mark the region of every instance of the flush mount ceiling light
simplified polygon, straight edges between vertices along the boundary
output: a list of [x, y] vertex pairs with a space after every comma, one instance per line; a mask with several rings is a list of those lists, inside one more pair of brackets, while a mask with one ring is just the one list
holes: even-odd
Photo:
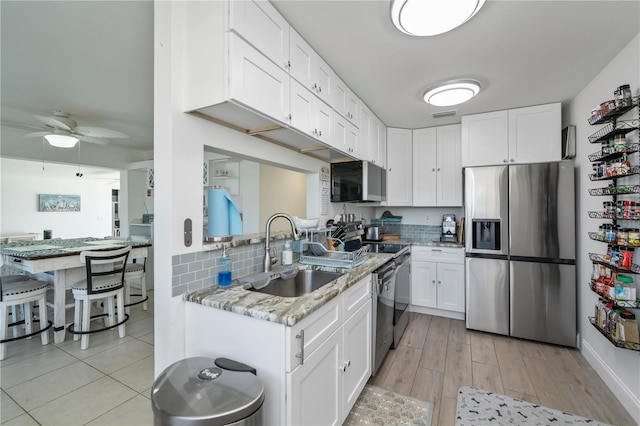
[[469, 100], [479, 92], [480, 88], [480, 83], [474, 80], [457, 80], [455, 81], [446, 82], [427, 90], [424, 94], [424, 101], [435, 106], [448, 106], [460, 104]]
[[50, 134], [44, 135], [44, 139], [51, 145], [55, 147], [64, 148], [72, 148], [80, 140], [76, 137], [68, 134], [58, 133], [54, 134]]
[[391, 17], [393, 24], [401, 31], [412, 36], [433, 36], [447, 32], [461, 25], [473, 17], [481, 8], [486, 0], [391, 0]]

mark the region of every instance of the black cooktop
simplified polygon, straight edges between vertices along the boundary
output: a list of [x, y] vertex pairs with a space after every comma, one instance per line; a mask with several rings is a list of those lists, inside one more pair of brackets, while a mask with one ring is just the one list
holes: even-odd
[[380, 253], [395, 254], [409, 247], [408, 245], [404, 244], [391, 243], [379, 242], [370, 242], [366, 241], [362, 244], [368, 246], [368, 251], [372, 253]]

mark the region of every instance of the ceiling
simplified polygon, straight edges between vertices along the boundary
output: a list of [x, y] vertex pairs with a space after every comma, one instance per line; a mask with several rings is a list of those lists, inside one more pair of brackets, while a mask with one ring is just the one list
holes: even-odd
[[[640, 1], [488, 1], [476, 16], [462, 27], [436, 37], [416, 38], [398, 32], [391, 26], [388, 1], [274, 0], [273, 4], [387, 126], [417, 128], [459, 122], [461, 115], [559, 101], [566, 103], [576, 96], [598, 73], [640, 30]], [[41, 126], [33, 115], [50, 115], [56, 109], [67, 111], [83, 126], [104, 127], [126, 133], [129, 139], [112, 139], [109, 145], [136, 150], [151, 150], [153, 142], [153, 1], [10, 1], [4, 0], [0, 2], [1, 26], [1, 121], [27, 126]], [[421, 100], [422, 93], [434, 83], [458, 78], [472, 78], [481, 82], [482, 90], [474, 99], [460, 106], [443, 108], [429, 106]], [[8, 144], [42, 143], [23, 138], [32, 129], [2, 126], [2, 149], [6, 152]], [[457, 116], [433, 119], [431, 113], [457, 108]], [[611, 90], [626, 82], [612, 82]]]

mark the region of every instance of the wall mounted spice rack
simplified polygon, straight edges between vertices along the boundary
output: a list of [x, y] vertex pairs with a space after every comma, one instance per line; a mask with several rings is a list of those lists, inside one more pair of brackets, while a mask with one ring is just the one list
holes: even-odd
[[636, 351], [640, 351], [640, 344], [631, 342], [626, 342], [613, 339], [607, 332], [603, 330], [597, 325], [594, 317], [587, 317], [592, 325], [606, 338], [614, 345], [617, 347]]
[[[591, 196], [612, 196], [612, 204], [617, 205], [619, 196], [631, 196], [640, 193], [640, 185], [633, 183], [629, 184], [629, 178], [640, 174], [640, 166], [631, 164], [627, 160], [630, 155], [640, 151], [640, 112], [631, 119], [619, 120], [617, 119], [639, 105], [639, 97], [628, 99], [604, 102], [605, 110], [592, 111], [592, 116], [587, 119], [590, 125], [605, 125], [587, 138], [590, 143], [601, 143], [603, 148], [587, 157], [594, 165], [594, 172], [588, 176], [591, 181], [612, 181], [608, 187], [587, 189]], [[603, 265], [613, 272], [625, 274], [640, 274], [640, 265], [634, 263], [626, 264], [624, 268], [616, 261], [614, 256], [589, 253], [589, 258], [593, 264]], [[625, 211], [614, 210], [610, 211], [592, 211], [588, 212], [590, 218], [612, 220], [612, 227], [617, 227], [617, 221], [622, 220], [627, 221], [640, 220], [640, 209], [633, 207]], [[628, 240], [622, 239], [620, 244], [618, 238], [604, 237], [601, 232], [588, 232], [590, 239], [608, 244], [611, 252], [635, 250], [636, 245], [627, 244]], [[602, 300], [615, 304], [615, 308], [640, 309], [640, 299], [632, 300], [623, 300], [613, 299], [596, 291], [596, 284], [593, 278], [588, 285]], [[614, 339], [607, 331], [600, 328], [596, 323], [595, 318], [589, 317], [591, 324], [606, 338], [617, 347], [636, 351], [640, 351], [640, 344]], [[636, 141], [627, 143], [627, 136], [632, 132], [636, 132]], [[626, 178], [624, 185], [619, 185], [617, 180]]]

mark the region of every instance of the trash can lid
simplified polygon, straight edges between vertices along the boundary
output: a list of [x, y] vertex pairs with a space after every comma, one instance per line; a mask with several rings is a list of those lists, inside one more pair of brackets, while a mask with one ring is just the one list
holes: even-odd
[[176, 362], [165, 369], [154, 381], [151, 396], [154, 415], [164, 424], [189, 425], [205, 424], [210, 425], [227, 425], [249, 417], [261, 407], [264, 399], [264, 388], [259, 378], [250, 372], [232, 371], [217, 367], [213, 358], [193, 357]]

